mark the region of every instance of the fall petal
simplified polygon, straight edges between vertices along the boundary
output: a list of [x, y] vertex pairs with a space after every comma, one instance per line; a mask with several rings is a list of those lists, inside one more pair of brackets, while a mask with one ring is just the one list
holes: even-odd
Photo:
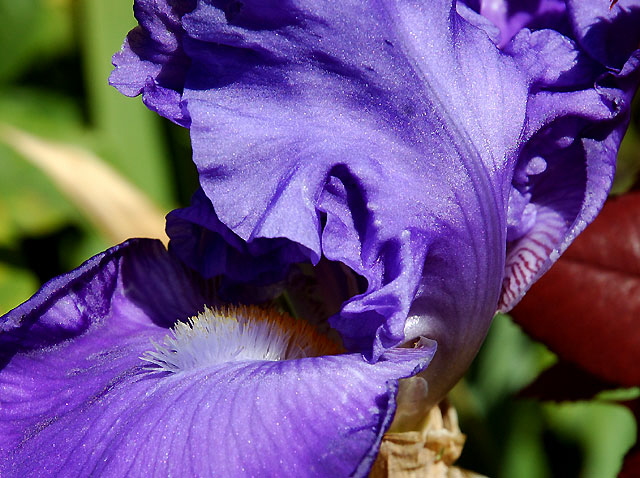
[[214, 472], [237, 476], [273, 475], [284, 476], [365, 476], [375, 458], [380, 440], [393, 418], [398, 379], [414, 375], [428, 365], [436, 344], [424, 339], [417, 348], [392, 350], [384, 354], [376, 364], [367, 363], [360, 354], [325, 356], [278, 361], [245, 359], [197, 363], [193, 368], [168, 371], [151, 367], [143, 357], [167, 336], [170, 326], [201, 311], [204, 304], [217, 302], [211, 282], [204, 281], [173, 260], [159, 241], [133, 240], [89, 260], [77, 270], [51, 281], [33, 298], [0, 319], [3, 362], [0, 377], [0, 470], [3, 476], [40, 476], [44, 472], [51, 474], [122, 476], [208, 475]]

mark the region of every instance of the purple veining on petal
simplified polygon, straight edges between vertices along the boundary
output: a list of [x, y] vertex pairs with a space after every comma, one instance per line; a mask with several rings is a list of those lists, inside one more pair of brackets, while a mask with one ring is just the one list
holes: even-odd
[[200, 311], [203, 304], [217, 302], [212, 281], [203, 281], [170, 257], [158, 241], [134, 240], [112, 249], [88, 261], [77, 270], [51, 281], [32, 299], [0, 319], [3, 330], [0, 341], [4, 362], [0, 372], [0, 470], [3, 476], [37, 476], [45, 470], [50, 474], [67, 473], [76, 476], [208, 475], [214, 472], [229, 476], [365, 476], [374, 461], [381, 438], [393, 418], [398, 379], [420, 372], [434, 356], [435, 344], [425, 339], [418, 348], [387, 351], [374, 366], [357, 354], [305, 358], [281, 362], [261, 361], [231, 361], [173, 373], [149, 373], [140, 357], [167, 334], [170, 325]]
[[[633, 34], [628, 27], [628, 17], [640, 18], [640, 3], [634, 1], [630, 8], [610, 11], [592, 2], [582, 2], [578, 8], [570, 7], [566, 22], [575, 25], [585, 24], [591, 27], [564, 35], [551, 30], [521, 31], [505, 49], [530, 76], [531, 82], [524, 144], [516, 167], [510, 201], [509, 221], [510, 233], [505, 276], [499, 310], [508, 311], [518, 301], [534, 281], [546, 271], [571, 242], [595, 216], [605, 200], [613, 178], [618, 147], [628, 123], [631, 100], [640, 80], [638, 65], [639, 50], [632, 54], [627, 46], [627, 36], [611, 46], [625, 52], [626, 63], [620, 71], [610, 69], [618, 60], [603, 53], [594, 56], [593, 49], [582, 49], [585, 39], [599, 36], [598, 44], [609, 44], [607, 34], [613, 26], [637, 36], [636, 44], [640, 44], [640, 33], [636, 29]], [[532, 173], [525, 172], [534, 158], [541, 158], [547, 165], [545, 171]], [[576, 10], [582, 15], [576, 20]], [[590, 20], [585, 12], [591, 12]]]

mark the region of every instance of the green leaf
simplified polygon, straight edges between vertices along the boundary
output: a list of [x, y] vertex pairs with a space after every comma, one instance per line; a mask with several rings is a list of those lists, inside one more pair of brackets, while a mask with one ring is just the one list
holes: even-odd
[[97, 151], [98, 155], [107, 160], [158, 204], [168, 209], [175, 202], [167, 151], [164, 141], [164, 130], [159, 116], [146, 109], [139, 98], [125, 98], [107, 83], [112, 67], [110, 59], [119, 50], [129, 29], [135, 26], [131, 0], [87, 0], [83, 3], [82, 16], [82, 38], [83, 52], [86, 68], [86, 84], [92, 121], [96, 126], [96, 132], [100, 136], [102, 148]]
[[72, 19], [71, 2], [48, 0], [0, 0], [0, 16], [3, 22], [0, 32], [0, 45], [2, 53], [2, 60], [0, 64], [0, 83], [7, 82], [18, 77], [27, 69], [36, 62], [42, 62], [43, 58], [58, 54], [70, 47], [72, 38]]
[[556, 404], [545, 404], [544, 407], [551, 430], [565, 439], [576, 442], [582, 447], [584, 459], [582, 466], [581, 477], [615, 478], [620, 470], [625, 453], [634, 444], [636, 436], [636, 425], [632, 413], [625, 407], [615, 404], [596, 401]]
[[[576, 476], [606, 478], [614, 478], [620, 468], [623, 456], [635, 441], [636, 426], [632, 415], [626, 408], [599, 400], [585, 402], [557, 404], [518, 398], [518, 392], [554, 361], [556, 356], [526, 336], [519, 327], [511, 322], [507, 316], [497, 316], [477, 359], [462, 383], [454, 389], [451, 397], [459, 412], [461, 428], [468, 438], [459, 464], [465, 468], [498, 478], [522, 477], [531, 478], [544, 478], [556, 476]], [[628, 397], [632, 390], [623, 395], [606, 394], [601, 397], [615, 398]]]
[[[70, 220], [77, 221], [78, 212], [53, 184], [49, 178], [4, 144], [0, 142], [0, 191], [0, 244], [11, 245], [22, 235], [37, 236], [51, 232]], [[52, 138], [72, 139], [76, 142], [85, 142], [89, 139], [82, 127], [82, 119], [81, 114], [73, 100], [49, 92], [19, 87], [6, 87], [0, 91], [0, 121]]]
[[0, 244], [7, 246], [12, 245], [20, 236], [27, 235], [37, 236], [51, 231], [59, 227], [77, 214], [72, 205], [63, 197], [46, 176], [37, 169], [29, 164], [7, 147], [0, 143], [0, 189], [2, 193], [0, 197]]
[[0, 89], [0, 121], [46, 138], [79, 143], [87, 142], [88, 134], [83, 124], [82, 114], [78, 105], [74, 100], [51, 91], [17, 86], [6, 86]]
[[109, 241], [120, 242], [131, 237], [166, 237], [164, 233], [164, 214], [142, 193], [106, 163], [87, 149], [61, 142], [49, 141], [16, 128], [0, 124], [0, 139], [45, 173], [58, 188], [95, 226]]
[[0, 315], [2, 315], [30, 297], [38, 289], [38, 282], [34, 275], [26, 270], [13, 267], [0, 262]]
[[527, 337], [518, 326], [514, 324], [508, 316], [499, 314], [495, 317], [489, 334], [478, 357], [475, 367], [475, 381], [480, 393], [489, 406], [502, 400], [518, 391], [530, 382], [545, 368], [555, 361], [555, 356], [543, 346]]
[[638, 111], [640, 108], [640, 95], [636, 95], [632, 108], [636, 115], [636, 120], [631, 122], [621, 144], [617, 159], [617, 167], [611, 194], [621, 194], [626, 192], [637, 182], [640, 169], [640, 123]]

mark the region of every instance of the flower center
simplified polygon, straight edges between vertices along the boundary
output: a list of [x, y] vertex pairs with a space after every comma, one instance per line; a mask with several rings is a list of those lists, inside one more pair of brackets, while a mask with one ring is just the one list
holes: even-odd
[[145, 352], [140, 358], [151, 365], [146, 368], [151, 371], [164, 371], [173, 373], [233, 361], [279, 361], [339, 353], [339, 347], [327, 338], [317, 333], [312, 326], [300, 319], [296, 319], [272, 309], [265, 309], [254, 306], [229, 307], [222, 308], [207, 308], [201, 313], [184, 321], [178, 321], [160, 345], [152, 342], [155, 350]]

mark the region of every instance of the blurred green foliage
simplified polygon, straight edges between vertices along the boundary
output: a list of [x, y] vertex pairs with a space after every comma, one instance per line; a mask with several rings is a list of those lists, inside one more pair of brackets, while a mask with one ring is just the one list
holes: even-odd
[[[195, 188], [195, 173], [191, 162], [187, 132], [163, 121], [145, 108], [139, 100], [125, 98], [107, 83], [111, 68], [111, 57], [120, 47], [126, 34], [135, 24], [131, 0], [0, 0], [0, 16], [4, 20], [0, 35], [0, 47], [4, 57], [0, 65], [0, 124], [7, 124], [47, 139], [81, 146], [92, 151], [115, 168], [149, 196], [164, 212], [186, 201]], [[28, 298], [43, 281], [76, 266], [88, 257], [112, 245], [94, 230], [74, 205], [37, 169], [5, 145], [0, 144], [0, 279], [0, 313], [8, 310]]]
[[[197, 185], [186, 131], [158, 118], [144, 107], [139, 99], [124, 98], [107, 84], [111, 55], [118, 50], [128, 30], [134, 26], [131, 0], [0, 0], [0, 17], [4, 19], [0, 35], [0, 49], [4, 54], [0, 67], [0, 121], [40, 136], [86, 147], [120, 171], [166, 211], [179, 204], [185, 204]], [[468, 441], [460, 464], [489, 476], [510, 478], [583, 477], [606, 478], [616, 476], [624, 454], [635, 440], [636, 424], [627, 410], [604, 399], [587, 403], [553, 404], [517, 399], [516, 393], [556, 360], [553, 354], [524, 335], [506, 316], [498, 316], [472, 369], [453, 394]], [[110, 245], [43, 174], [10, 149], [0, 143], [0, 314], [28, 298], [44, 281], [71, 268]], [[640, 142], [637, 107], [635, 126], [625, 141], [615, 191], [620, 193], [635, 184], [640, 163]]]
[[629, 392], [590, 401], [554, 403], [517, 398], [518, 392], [534, 380], [539, 373], [556, 362], [556, 356], [542, 345], [530, 339], [508, 316], [498, 315], [476, 360], [465, 377], [450, 395], [458, 410], [462, 431], [469, 437], [459, 464], [472, 470], [496, 478], [573, 478], [612, 478], [618, 475], [625, 452], [636, 442], [636, 423], [630, 411], [610, 399], [615, 398], [630, 398]]
[[614, 194], [622, 194], [637, 185], [640, 171], [640, 95], [636, 95], [633, 103], [632, 118], [629, 128], [624, 138], [618, 155], [616, 176], [614, 182], [611, 193]]

